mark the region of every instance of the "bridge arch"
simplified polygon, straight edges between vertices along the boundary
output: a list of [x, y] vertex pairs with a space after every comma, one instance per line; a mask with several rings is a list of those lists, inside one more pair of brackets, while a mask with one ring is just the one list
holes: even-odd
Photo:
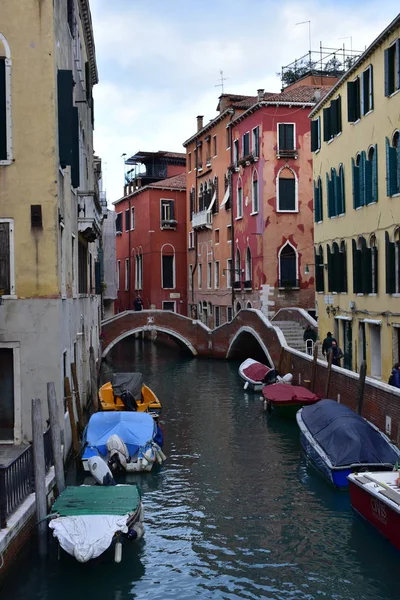
[[183, 345], [187, 347], [193, 356], [197, 356], [198, 352], [191, 343], [190, 341], [176, 331], [163, 326], [157, 325], [148, 326], [144, 325], [146, 326], [141, 326], [125, 331], [113, 339], [104, 349], [102, 353], [102, 358], [105, 358], [112, 348], [118, 343], [122, 340], [136, 333], [145, 332], [149, 332], [154, 331], [167, 334], [179, 341]]
[[264, 353], [267, 359], [270, 366], [273, 367], [274, 363], [269, 352], [267, 347], [264, 342], [260, 336], [252, 327], [246, 326], [242, 326], [235, 334], [230, 341], [226, 356], [227, 359], [231, 357], [234, 352], [240, 337], [246, 334], [250, 334], [258, 343], [261, 349]]

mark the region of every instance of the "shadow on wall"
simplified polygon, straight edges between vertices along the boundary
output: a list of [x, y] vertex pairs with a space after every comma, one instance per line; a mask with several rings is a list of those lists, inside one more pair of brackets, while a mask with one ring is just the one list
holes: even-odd
[[235, 340], [231, 346], [228, 359], [231, 360], [244, 360], [248, 358], [251, 358], [269, 366], [271, 366], [269, 360], [261, 346], [255, 337], [249, 332], [242, 332]]

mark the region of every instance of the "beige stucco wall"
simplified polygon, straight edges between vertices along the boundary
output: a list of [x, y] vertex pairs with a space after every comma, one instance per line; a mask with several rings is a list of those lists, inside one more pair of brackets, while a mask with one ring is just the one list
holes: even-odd
[[[324, 251], [324, 263], [327, 262], [326, 244], [346, 242], [347, 256], [347, 276], [348, 294], [333, 294], [333, 303], [327, 302], [328, 286], [328, 272], [324, 268], [325, 284], [325, 295], [317, 292], [317, 299], [321, 339], [328, 330], [335, 332], [335, 320], [332, 314], [328, 316], [326, 310], [328, 304], [337, 308], [336, 316], [349, 317], [352, 321], [353, 347], [353, 370], [357, 369], [360, 357], [359, 323], [365, 319], [381, 321], [381, 345], [382, 379], [387, 381], [394, 361], [398, 361], [397, 334], [391, 324], [400, 322], [400, 316], [390, 315], [383, 316], [382, 312], [400, 313], [399, 296], [386, 294], [385, 243], [385, 231], [389, 232], [392, 242], [394, 229], [400, 224], [400, 198], [386, 196], [386, 160], [385, 137], [392, 139], [393, 134], [399, 126], [400, 93], [385, 98], [384, 75], [384, 50], [400, 36], [399, 27], [348, 77], [349, 82], [360, 75], [369, 65], [373, 64], [373, 110], [353, 124], [347, 121], [347, 79], [336, 91], [333, 98], [340, 94], [342, 105], [342, 133], [329, 142], [321, 141], [321, 149], [313, 155], [314, 181], [321, 175], [323, 190], [323, 222], [315, 225], [314, 236], [316, 248], [322, 243]], [[353, 268], [351, 240], [362, 234], [368, 243], [371, 233], [376, 235], [378, 251], [378, 294], [353, 294]], [[353, 209], [351, 159], [356, 157], [357, 152], [367, 151], [372, 144], [377, 144], [378, 166], [378, 203]], [[337, 169], [342, 162], [344, 167], [346, 211], [344, 215], [332, 218], [327, 217], [326, 173], [333, 167]], [[370, 338], [371, 323], [366, 323], [367, 368], [371, 375], [371, 361], [374, 348]], [[313, 118], [320, 116], [323, 122], [322, 109]], [[350, 301], [355, 302], [355, 310], [350, 308]], [[341, 331], [339, 331], [340, 343], [344, 344]]]

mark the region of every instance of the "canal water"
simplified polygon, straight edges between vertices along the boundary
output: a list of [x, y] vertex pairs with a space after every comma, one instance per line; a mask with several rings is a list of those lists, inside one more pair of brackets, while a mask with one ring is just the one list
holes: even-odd
[[50, 545], [50, 555], [45, 559], [38, 559], [35, 542], [26, 549], [0, 593], [0, 600], [114, 600], [149, 599], [153, 600], [232, 599], [314, 600], [323, 598], [339, 600], [396, 600], [400, 598], [399, 555], [385, 540], [352, 514], [347, 494], [336, 492], [308, 468], [301, 457], [298, 432], [295, 424], [264, 414], [258, 394], [246, 393], [237, 374], [237, 363], [211, 360], [194, 360], [172, 348], [162, 347], [141, 340], [127, 339], [115, 347], [110, 358], [112, 367], [118, 371], [139, 370], [144, 373], [146, 382], [157, 392], [164, 405], [162, 417], [168, 461], [154, 472], [141, 476], [130, 475], [141, 486], [145, 508], [146, 536], [138, 545], [125, 543], [122, 564], [114, 564], [109, 553], [96, 562], [82, 565], [62, 553], [59, 560], [54, 539]]

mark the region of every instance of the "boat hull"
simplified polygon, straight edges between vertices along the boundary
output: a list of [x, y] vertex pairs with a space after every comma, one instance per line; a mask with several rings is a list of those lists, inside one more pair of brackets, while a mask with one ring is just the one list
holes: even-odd
[[[278, 415], [283, 418], [294, 420], [296, 419], [296, 415], [299, 409], [304, 407], [305, 404], [303, 402], [299, 402], [291, 401], [286, 403], [282, 402], [276, 402], [271, 400], [271, 406], [274, 412]], [[310, 405], [309, 401], [306, 405]]]
[[[102, 410], [107, 411], [125, 411], [126, 409], [125, 405], [119, 396], [114, 396], [113, 390], [111, 382], [106, 382], [99, 390], [99, 399]], [[142, 395], [142, 399], [137, 402], [137, 412], [150, 412], [158, 414], [161, 412], [162, 405], [155, 393], [147, 386], [143, 384], [141, 391]]]
[[354, 510], [393, 544], [400, 551], [400, 514], [385, 501], [378, 498], [365, 487], [356, 483], [350, 477], [349, 484], [349, 491], [351, 503]]

